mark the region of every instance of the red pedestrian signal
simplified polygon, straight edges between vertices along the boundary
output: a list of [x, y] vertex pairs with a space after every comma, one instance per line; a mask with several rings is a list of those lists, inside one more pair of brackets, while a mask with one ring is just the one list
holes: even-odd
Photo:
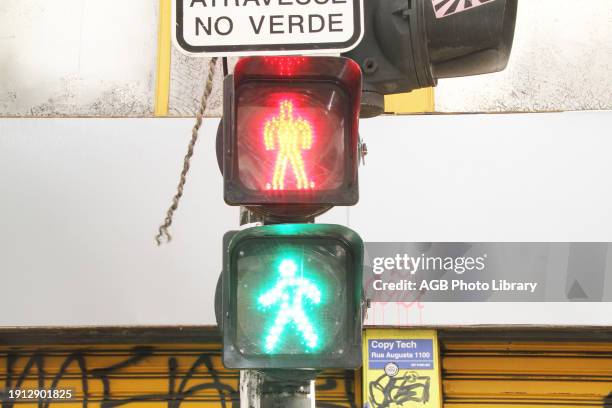
[[243, 59], [237, 64], [234, 75], [227, 78], [225, 84], [222, 154], [225, 200], [229, 205], [244, 205], [257, 212], [282, 216], [302, 216], [321, 212], [333, 205], [354, 205], [358, 200], [357, 170], [358, 164], [358, 125], [361, 90], [361, 72], [357, 64], [349, 59], [334, 57], [252, 57]]

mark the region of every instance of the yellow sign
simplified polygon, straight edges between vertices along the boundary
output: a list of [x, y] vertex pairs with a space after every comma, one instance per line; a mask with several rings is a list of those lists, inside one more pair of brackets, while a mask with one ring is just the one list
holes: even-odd
[[442, 408], [439, 350], [436, 330], [367, 329], [363, 346], [364, 368], [363, 394], [364, 408]]

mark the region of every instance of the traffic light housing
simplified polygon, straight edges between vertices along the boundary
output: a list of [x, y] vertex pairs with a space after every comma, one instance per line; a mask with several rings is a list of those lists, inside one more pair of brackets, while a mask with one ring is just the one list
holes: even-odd
[[362, 117], [372, 117], [381, 114], [384, 108], [384, 95], [407, 92], [417, 89], [436, 85], [439, 78], [450, 78], [490, 73], [503, 70], [508, 62], [513, 42], [518, 0], [384, 0], [365, 0], [365, 37], [357, 47], [344, 55], [359, 62], [364, 74], [364, 94], [362, 104]]
[[224, 178], [224, 199], [230, 205], [247, 206], [251, 211], [284, 221], [313, 217], [336, 205], [355, 205], [359, 198], [357, 176], [359, 144], [358, 127], [362, 78], [359, 66], [350, 59], [338, 57], [248, 57], [240, 60], [235, 67], [234, 74], [226, 77], [224, 84], [224, 110], [221, 139], [218, 143], [217, 151]]
[[221, 324], [223, 333], [223, 361], [226, 367], [238, 369], [296, 369], [355, 368], [361, 366], [363, 242], [355, 232], [343, 226], [318, 224], [281, 224], [246, 229], [239, 232], [229, 232], [224, 237], [224, 268], [222, 274]]

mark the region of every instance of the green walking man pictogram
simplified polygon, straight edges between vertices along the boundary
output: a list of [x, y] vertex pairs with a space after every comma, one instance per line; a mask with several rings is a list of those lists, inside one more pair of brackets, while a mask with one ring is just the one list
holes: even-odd
[[265, 339], [265, 351], [273, 352], [280, 339], [281, 335], [288, 324], [294, 323], [306, 346], [310, 349], [316, 348], [318, 341], [318, 336], [304, 311], [303, 302], [307, 300], [314, 304], [319, 304], [321, 300], [321, 293], [317, 286], [307, 279], [296, 277], [297, 267], [296, 263], [290, 259], [284, 259], [279, 266], [280, 277], [275, 286], [266, 292], [258, 298], [258, 304], [265, 308], [267, 308], [280, 303], [280, 308], [273, 325]]

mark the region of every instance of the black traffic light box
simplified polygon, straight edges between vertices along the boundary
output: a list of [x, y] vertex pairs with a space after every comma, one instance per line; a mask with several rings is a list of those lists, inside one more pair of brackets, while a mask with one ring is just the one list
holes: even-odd
[[246, 229], [239, 232], [228, 232], [224, 238], [224, 266], [222, 274], [221, 313], [219, 313], [223, 335], [223, 361], [226, 367], [244, 369], [299, 369], [356, 368], [361, 365], [362, 314], [363, 302], [362, 290], [363, 242], [355, 232], [343, 226], [319, 224], [281, 224]]

